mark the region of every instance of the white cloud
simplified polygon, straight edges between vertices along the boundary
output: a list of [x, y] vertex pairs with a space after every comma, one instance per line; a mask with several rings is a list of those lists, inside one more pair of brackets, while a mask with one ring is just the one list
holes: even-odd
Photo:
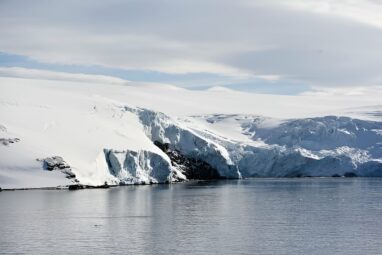
[[360, 22], [377, 27], [382, 28], [382, 2], [375, 0], [343, 0], [339, 1], [329, 0], [290, 0], [286, 1], [281, 1], [281, 3], [289, 7], [294, 8], [298, 10], [305, 11], [314, 12], [322, 14], [333, 15]]
[[241, 0], [234, 1], [222, 0], [192, 0], [187, 1], [167, 0], [128, 0], [95, 1], [85, 0], [80, 2], [72, 0], [63, 1], [23, 0], [16, 1], [4, 0], [0, 2], [0, 52], [24, 55], [43, 62], [52, 63], [86, 65], [96, 65], [133, 70], [145, 70], [179, 74], [190, 73], [209, 73], [223, 75], [241, 79], [254, 79], [298, 81], [310, 85], [328, 87], [365, 85], [374, 86], [382, 84], [380, 68], [382, 64], [382, 30], [381, 5], [377, 1], [365, 0], [347, 0], [341, 1], [319, 0], [259, 0], [255, 1]]
[[119, 78], [101, 75], [95, 75], [76, 73], [70, 73], [50, 71], [34, 69], [30, 69], [17, 67], [0, 67], [0, 77], [9, 77], [31, 79], [51, 80], [66, 81], [80, 82], [89, 83], [117, 84], [128, 84], [128, 81]]

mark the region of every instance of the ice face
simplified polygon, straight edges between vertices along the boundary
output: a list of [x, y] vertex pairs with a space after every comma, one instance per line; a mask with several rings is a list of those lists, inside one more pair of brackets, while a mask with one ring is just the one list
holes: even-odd
[[205, 116], [205, 121], [212, 125], [229, 118], [234, 118], [245, 134], [260, 143], [255, 144], [239, 142], [216, 135], [210, 129], [207, 133], [204, 127], [194, 126], [189, 129], [185, 123], [179, 123], [162, 113], [158, 113], [144, 109], [135, 109], [134, 111], [139, 117], [146, 131], [147, 136], [153, 141], [159, 141], [163, 143], [168, 143], [169, 147], [189, 157], [205, 161], [218, 170], [221, 177], [229, 178], [254, 177], [286, 177], [343, 175], [347, 172], [351, 172], [358, 176], [382, 176], [382, 166], [380, 158], [382, 137], [380, 133], [376, 132], [382, 126], [380, 122], [358, 120], [346, 117], [337, 117], [331, 116], [327, 117], [280, 121], [277, 125], [269, 125], [269, 123], [278, 123], [267, 118], [232, 115], [226, 116], [220, 115], [212, 121], [210, 116]]

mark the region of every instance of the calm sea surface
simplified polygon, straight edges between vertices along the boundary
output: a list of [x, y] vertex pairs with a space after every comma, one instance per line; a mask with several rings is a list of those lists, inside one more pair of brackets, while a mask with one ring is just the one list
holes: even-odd
[[236, 180], [212, 182], [192, 182], [169, 185], [139, 186], [127, 186], [108, 189], [71, 191], [59, 190], [4, 191], [0, 193], [0, 254], [231, 254], [311, 254], [328, 255], [332, 254], [361, 255], [382, 254], [382, 179], [342, 178], [308, 179], [268, 179]]

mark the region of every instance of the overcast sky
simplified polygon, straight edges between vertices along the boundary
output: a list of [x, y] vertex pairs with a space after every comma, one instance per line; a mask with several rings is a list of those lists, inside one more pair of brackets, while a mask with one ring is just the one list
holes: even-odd
[[198, 88], [205, 86], [224, 85], [232, 88], [279, 93], [299, 93], [312, 89], [374, 88], [382, 85], [382, 1], [376, 0], [171, 0], [112, 0], [106, 1], [84, 0], [44, 0], [0, 0], [0, 65], [3, 69], [0, 75], [6, 75], [6, 67], [21, 67], [54, 71], [86, 73], [114, 76], [129, 80], [168, 82], [177, 85]]

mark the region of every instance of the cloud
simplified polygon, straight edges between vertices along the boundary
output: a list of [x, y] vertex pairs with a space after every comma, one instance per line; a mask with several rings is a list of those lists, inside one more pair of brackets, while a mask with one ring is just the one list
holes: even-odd
[[0, 67], [0, 77], [9, 77], [31, 79], [53, 80], [64, 81], [68, 81], [90, 83], [117, 84], [127, 84], [128, 81], [119, 78], [101, 75], [96, 75], [72, 73], [59, 72], [42, 70], [16, 67]]
[[218, 74], [236, 79], [283, 79], [318, 86], [373, 86], [382, 84], [380, 68], [382, 64], [382, 32], [381, 3], [369, 0], [321, 1], [305, 0], [259, 0], [255, 1], [241, 0], [234, 1], [222, 0], [130, 0], [90, 1], [2, 0], [0, 4], [0, 52], [23, 55], [42, 62], [74, 65], [94, 65], [131, 70], [143, 70], [177, 74], [198, 73]]
[[377, 27], [382, 29], [382, 3], [378, 0], [343, 0], [339, 1], [325, 0], [316, 1], [318, 0], [291, 0], [280, 2], [287, 6], [298, 10], [336, 16], [356, 21]]

